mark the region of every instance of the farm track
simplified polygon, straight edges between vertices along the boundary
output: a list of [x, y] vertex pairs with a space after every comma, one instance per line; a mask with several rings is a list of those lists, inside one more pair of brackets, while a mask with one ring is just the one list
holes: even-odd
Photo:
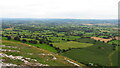
[[112, 58], [112, 55], [117, 51], [113, 51], [113, 52], [109, 54], [108, 59], [109, 57], [110, 66], [113, 66], [112, 60], [111, 56]]

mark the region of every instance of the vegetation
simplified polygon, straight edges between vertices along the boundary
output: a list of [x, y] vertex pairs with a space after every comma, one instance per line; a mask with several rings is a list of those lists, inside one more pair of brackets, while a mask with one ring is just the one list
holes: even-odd
[[117, 60], [115, 55], [114, 60], [115, 61], [116, 61], [116, 62], [114, 62], [111, 61], [109, 60], [112, 59], [114, 58], [110, 57], [110, 59], [107, 57], [110, 55], [113, 51], [114, 53], [113, 46], [106, 44], [105, 44], [101, 42], [97, 43], [99, 42], [96, 43], [92, 46], [81, 49], [73, 49], [62, 54], [63, 55], [73, 59], [79, 62], [81, 62], [85, 64], [87, 64], [91, 63], [100, 65], [105, 66], [110, 66], [110, 63], [113, 62], [111, 63], [116, 64], [114, 65], [113, 66], [117, 65], [117, 63], [116, 63], [117, 61], [118, 59]]
[[93, 45], [94, 44], [86, 43], [82, 43], [71, 41], [67, 42], [61, 43], [53, 43], [53, 46], [60, 48], [61, 50], [64, 49], [64, 50], [72, 48], [83, 48], [88, 47]]
[[[26, 58], [36, 59], [37, 61], [36, 62], [42, 63], [43, 64], [47, 64], [51, 66], [72, 66], [73, 64], [67, 62], [64, 58], [68, 59], [69, 60], [68, 58], [54, 54], [50, 52], [40, 48], [34, 47], [24, 43], [9, 41], [3, 40], [2, 43], [3, 41], [3, 45], [5, 45], [7, 49], [8, 46], [11, 46], [11, 49], [13, 47], [17, 47], [14, 49], [19, 51], [20, 52], [15, 51], [17, 52], [2, 52], [8, 55], [18, 56], [22, 56]], [[5, 57], [1, 58], [5, 60], [2, 62], [8, 63], [12, 63], [20, 65], [24, 65], [24, 62], [23, 62], [19, 60], [12, 59]], [[75, 61], [74, 62], [79, 64], [81, 65], [83, 65]], [[53, 59], [53, 57], [56, 57], [56, 59]], [[30, 61], [32, 64], [34, 61]]]
[[[116, 37], [120, 37], [120, 33], [119, 35], [118, 32], [120, 27], [118, 25], [117, 20], [90, 20], [72, 19], [11, 19], [7, 18], [9, 19], [3, 19], [2, 24], [2, 29], [0, 32], [2, 32], [1, 36], [4, 41], [3, 44], [8, 45], [14, 42], [15, 44], [11, 44], [14, 46], [19, 46], [19, 48], [23, 48], [20, 50], [24, 53], [23, 54], [15, 53], [13, 54], [16, 55], [21, 55], [26, 57], [35, 58], [42, 63], [48, 64], [51, 65], [70, 65], [68, 64], [63, 62], [62, 58], [55, 61], [50, 60], [49, 62], [43, 62], [46, 58], [51, 59], [49, 56], [47, 56], [43, 59], [39, 58], [39, 56], [35, 54], [41, 53], [38, 49], [44, 49], [53, 54], [56, 54], [65, 56], [70, 58], [80, 63], [82, 63], [88, 66], [117, 66], [117, 59], [116, 58], [119, 52], [120, 44], [118, 43], [120, 39], [116, 39]], [[29, 49], [28, 47], [22, 45], [31, 45], [37, 47], [37, 49]], [[32, 52], [36, 55], [34, 56], [25, 55], [26, 53], [24, 52]], [[8, 54], [12, 54], [14, 53], [7, 52], [5, 53]], [[5, 48], [5, 47], [2, 49], [11, 49], [9, 48]], [[94, 36], [97, 39], [93, 39]], [[105, 40], [109, 40], [107, 41], [105, 43]], [[16, 43], [21, 43], [20, 45]]]

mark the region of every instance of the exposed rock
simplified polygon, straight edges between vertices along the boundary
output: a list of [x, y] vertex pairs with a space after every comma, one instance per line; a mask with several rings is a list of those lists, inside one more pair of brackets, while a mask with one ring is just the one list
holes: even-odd
[[45, 56], [51, 55], [53, 57], [53, 61], [54, 60], [58, 59], [52, 54], [46, 54], [42, 53], [38, 55], [45, 55], [43, 56], [47, 55]]
[[4, 47], [11, 48], [16, 48], [18, 47], [12, 46], [0, 45], [0, 47]]
[[76, 66], [81, 66], [79, 65], [78, 64], [71, 61], [65, 58], [66, 61]]
[[[49, 66], [47, 64], [41, 64], [41, 63], [32, 63], [27, 60], [31, 60], [31, 61], [38, 61], [36, 59], [31, 59], [31, 58], [25, 58], [23, 56], [13, 56], [13, 55], [7, 55], [8, 54], [0, 53], [1, 57], [7, 57], [11, 59], [13, 59], [16, 60], [17, 59], [23, 61], [26, 65], [30, 65], [30, 66]], [[7, 64], [4, 63], [3, 66], [15, 66], [14, 64], [7, 63]], [[17, 66], [17, 65], [16, 66]]]
[[19, 52], [21, 51], [14, 50], [2, 49], [0, 49], [0, 51], [5, 52]]
[[4, 66], [18, 66], [15, 64], [7, 63], [3, 63], [2, 61], [1, 65]]

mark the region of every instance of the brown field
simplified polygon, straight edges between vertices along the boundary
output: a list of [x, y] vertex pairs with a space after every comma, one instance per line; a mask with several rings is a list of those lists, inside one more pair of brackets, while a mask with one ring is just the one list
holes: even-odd
[[101, 32], [109, 32], [111, 31], [107, 31], [101, 30]]
[[94, 25], [92, 24], [82, 24], [85, 25]]
[[0, 32], [2, 32], [1, 30]]
[[113, 25], [115, 24], [107, 23], [104, 23], [100, 24], [82, 24], [85, 25], [97, 25], [106, 26]]
[[120, 31], [120, 28], [111, 28], [117, 30], [119, 29]]
[[120, 37], [115, 37], [116, 40], [120, 40]]
[[107, 39], [96, 37], [92, 37], [90, 38], [98, 41], [102, 41], [106, 43], [114, 39], [111, 38]]
[[109, 25], [113, 25], [115, 24], [108, 23], [105, 23], [101, 24], [95, 24], [98, 25], [106, 26]]
[[12, 30], [14, 28], [5, 28], [7, 29], [3, 29], [6, 30]]

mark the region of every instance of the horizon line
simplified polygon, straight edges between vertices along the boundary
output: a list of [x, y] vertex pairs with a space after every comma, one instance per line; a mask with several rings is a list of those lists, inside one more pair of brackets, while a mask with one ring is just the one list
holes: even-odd
[[[99, 19], [99, 20], [103, 19], [101, 20], [106, 19], [119, 19], [117, 18], [37, 18], [33, 17], [35, 18], [31, 18], [25, 17], [27, 18], [21, 17], [8, 17], [7, 18], [16, 19], [14, 18], [21, 19]], [[1, 20], [2, 18], [5, 19], [6, 17], [0, 17]]]

